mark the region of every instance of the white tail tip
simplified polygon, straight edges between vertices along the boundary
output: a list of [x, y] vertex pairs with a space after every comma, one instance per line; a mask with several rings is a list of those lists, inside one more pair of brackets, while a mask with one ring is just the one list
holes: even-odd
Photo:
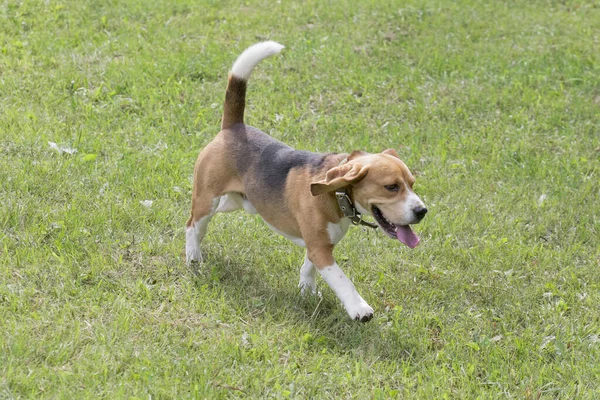
[[249, 47], [237, 58], [232, 67], [231, 72], [236, 77], [247, 81], [254, 67], [263, 59], [279, 53], [285, 46], [273, 41], [266, 41], [264, 42], [257, 43]]

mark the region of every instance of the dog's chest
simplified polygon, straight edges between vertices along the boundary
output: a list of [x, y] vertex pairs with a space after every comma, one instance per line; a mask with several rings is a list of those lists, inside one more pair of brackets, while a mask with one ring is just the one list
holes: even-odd
[[[343, 217], [338, 223], [328, 223], [327, 229], [331, 243], [335, 245], [343, 238], [349, 228], [351, 221], [347, 218]], [[265, 223], [270, 229], [291, 241], [295, 244], [302, 247], [306, 247], [305, 242], [302, 238], [298, 237], [292, 236], [281, 231], [265, 221]]]
[[290, 235], [276, 228], [272, 225], [267, 222], [263, 219], [263, 220], [268, 227], [275, 232], [282, 236], [291, 241], [295, 244], [302, 247], [306, 247], [306, 245], [303, 239], [301, 238]]
[[327, 228], [329, 235], [330, 240], [333, 245], [335, 245], [343, 238], [347, 231], [349, 227], [351, 222], [349, 218], [344, 217], [340, 219], [339, 223], [329, 223]]

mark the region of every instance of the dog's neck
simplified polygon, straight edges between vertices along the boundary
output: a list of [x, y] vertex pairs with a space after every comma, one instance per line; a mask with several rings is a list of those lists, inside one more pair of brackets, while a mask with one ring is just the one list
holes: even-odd
[[336, 190], [335, 194], [337, 201], [339, 207], [345, 217], [349, 218], [354, 225], [363, 225], [375, 229], [378, 227], [376, 224], [368, 222], [363, 220], [360, 212], [358, 212], [354, 205], [350, 196], [348, 193], [346, 188], [343, 188]]

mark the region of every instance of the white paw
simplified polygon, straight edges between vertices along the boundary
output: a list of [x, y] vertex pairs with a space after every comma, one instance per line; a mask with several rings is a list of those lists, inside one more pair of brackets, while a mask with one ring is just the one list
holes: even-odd
[[199, 263], [201, 263], [203, 259], [200, 251], [197, 247], [192, 249], [186, 249], [186, 264], [189, 265], [194, 262]]
[[368, 305], [361, 297], [360, 299], [356, 301], [351, 304], [345, 304], [346, 310], [351, 318], [357, 321], [366, 322], [372, 319], [374, 313], [373, 308]]
[[202, 257], [200, 249], [200, 242], [199, 237], [194, 227], [188, 227], [186, 230], [186, 246], [185, 250], [186, 254], [186, 264], [190, 265], [193, 262], [202, 262]]
[[298, 287], [300, 288], [301, 294], [303, 296], [308, 296], [306, 295], [311, 294], [313, 295], [317, 294], [316, 286], [316, 282], [314, 278], [312, 279], [302, 276], [299, 283]]

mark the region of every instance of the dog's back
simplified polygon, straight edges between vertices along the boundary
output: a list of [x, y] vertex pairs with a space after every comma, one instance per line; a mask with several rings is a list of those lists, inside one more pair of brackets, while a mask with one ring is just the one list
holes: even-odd
[[281, 208], [284, 204], [280, 201], [289, 172], [295, 168], [305, 168], [317, 169], [321, 167], [329, 154], [319, 154], [306, 151], [296, 150], [264, 133], [258, 129], [244, 124], [244, 116], [247, 82], [254, 67], [262, 60], [281, 51], [284, 47], [276, 42], [268, 41], [255, 44], [244, 51], [235, 61], [228, 78], [220, 136], [227, 149], [227, 153], [234, 157], [238, 176], [242, 177], [245, 190], [244, 195], [251, 203], [256, 204], [268, 202], [272, 204], [274, 199]]

